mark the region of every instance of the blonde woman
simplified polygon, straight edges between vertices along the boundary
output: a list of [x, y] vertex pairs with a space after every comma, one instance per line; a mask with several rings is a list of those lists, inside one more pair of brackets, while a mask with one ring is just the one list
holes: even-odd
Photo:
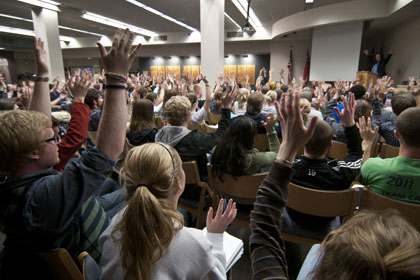
[[277, 94], [275, 91], [271, 90], [267, 92], [264, 97], [265, 101], [264, 108], [263, 106], [262, 114], [266, 115], [273, 114], [276, 119], [277, 115], [277, 114], [274, 103], [277, 99]]
[[233, 107], [236, 116], [237, 115], [244, 115], [246, 112], [246, 108], [247, 100], [249, 96], [249, 90], [245, 88], [241, 88], [238, 93], [238, 95]]
[[203, 231], [191, 228], [184, 227], [182, 215], [176, 211], [178, 200], [185, 187], [185, 175], [179, 155], [171, 146], [160, 143], [149, 143], [132, 149], [127, 156], [122, 172], [123, 183], [127, 191], [127, 206], [116, 215], [109, 226], [101, 237], [99, 242], [102, 249], [101, 265], [102, 269], [102, 279], [139, 279], [143, 280], [154, 279], [226, 279], [225, 266], [226, 262], [223, 250], [223, 233], [236, 216], [236, 205], [230, 200], [222, 215], [223, 201], [221, 200], [214, 220], [212, 207], [207, 215], [207, 228]]
[[308, 123], [309, 119], [309, 114], [311, 110], [311, 105], [308, 100], [304, 98], [300, 98], [299, 105], [301, 109], [301, 112], [303, 119], [305, 127]]

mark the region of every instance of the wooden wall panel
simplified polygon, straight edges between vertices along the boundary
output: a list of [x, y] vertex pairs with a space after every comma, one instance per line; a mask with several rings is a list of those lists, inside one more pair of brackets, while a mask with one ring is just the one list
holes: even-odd
[[229, 76], [227, 77], [232, 78], [230, 77], [234, 76], [236, 80], [237, 74], [237, 65], [229, 65]]
[[246, 78], [246, 65], [238, 65], [238, 71], [237, 78], [237, 82], [245, 82]]
[[150, 68], [150, 72], [152, 77], [155, 76], [159, 75], [158, 74], [158, 71], [157, 66], [151, 66]]
[[158, 76], [165, 77], [165, 66], [158, 66]]
[[181, 73], [180, 66], [173, 66], [172, 72], [175, 76], [179, 78], [180, 76], [181, 78]]
[[197, 79], [198, 74], [199, 76], [200, 71], [200, 67], [197, 65], [193, 65], [195, 66], [191, 66], [191, 69], [192, 77], [194, 80]]
[[225, 77], [228, 77], [229, 75], [229, 65], [224, 65], [224, 73]]
[[255, 83], [255, 65], [247, 65], [247, 74], [249, 77], [249, 83], [252, 85], [256, 84]]
[[184, 65], [183, 68], [183, 74], [186, 73], [188, 73], [188, 75], [191, 75], [191, 66], [187, 65]]

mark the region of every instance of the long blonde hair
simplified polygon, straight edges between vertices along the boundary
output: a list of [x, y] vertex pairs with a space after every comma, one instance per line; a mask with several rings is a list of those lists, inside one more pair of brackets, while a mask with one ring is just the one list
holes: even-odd
[[246, 104], [248, 98], [250, 93], [249, 94], [249, 90], [245, 88], [241, 88], [239, 91], [237, 98], [238, 107], [239, 109], [243, 109]]
[[324, 279], [322, 280], [337, 279], [347, 280], [354, 279], [418, 279], [420, 272], [419, 266], [420, 262], [420, 233], [414, 228], [395, 210], [388, 209], [383, 212], [361, 211], [338, 229], [330, 233], [325, 239], [323, 243], [324, 255], [320, 264], [315, 270], [313, 276], [313, 280]]
[[[181, 177], [181, 161], [177, 152], [171, 146], [159, 143], [150, 143], [133, 148], [128, 154], [121, 172], [123, 184], [127, 190], [127, 207], [121, 220], [114, 229], [113, 236], [114, 240], [120, 243], [120, 252], [125, 275], [124, 279], [138, 279], [145, 280], [149, 279], [154, 264], [161, 258], [176, 232], [183, 227], [183, 216], [175, 210], [168, 200], [173, 191], [173, 184]], [[121, 233], [119, 238], [114, 237], [115, 232]]]

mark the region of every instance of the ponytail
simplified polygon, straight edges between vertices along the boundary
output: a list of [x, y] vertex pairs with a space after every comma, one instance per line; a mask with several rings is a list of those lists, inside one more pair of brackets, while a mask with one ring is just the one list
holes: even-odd
[[[170, 244], [174, 235], [183, 227], [183, 217], [174, 207], [168, 199], [173, 190], [173, 185], [179, 176], [181, 162], [175, 150], [171, 147], [166, 145], [152, 143], [133, 148], [128, 155], [121, 173], [124, 185], [127, 190], [127, 206], [121, 219], [112, 232], [113, 239], [120, 244], [120, 253], [126, 280], [132, 279], [149, 280], [155, 263], [163, 256], [165, 250]], [[114, 233], [120, 233], [117, 239]]]

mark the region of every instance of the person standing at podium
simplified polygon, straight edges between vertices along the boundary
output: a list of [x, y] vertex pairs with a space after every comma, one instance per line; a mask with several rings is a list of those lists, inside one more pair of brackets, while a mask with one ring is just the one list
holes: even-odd
[[394, 49], [392, 46], [386, 58], [384, 59], [381, 53], [378, 53], [375, 55], [369, 53], [368, 49], [364, 49], [364, 53], [368, 59], [368, 66], [371, 72], [375, 73], [378, 77], [379, 78], [380, 78], [386, 75], [385, 65], [386, 67], [386, 65], [389, 61], [393, 53]]

